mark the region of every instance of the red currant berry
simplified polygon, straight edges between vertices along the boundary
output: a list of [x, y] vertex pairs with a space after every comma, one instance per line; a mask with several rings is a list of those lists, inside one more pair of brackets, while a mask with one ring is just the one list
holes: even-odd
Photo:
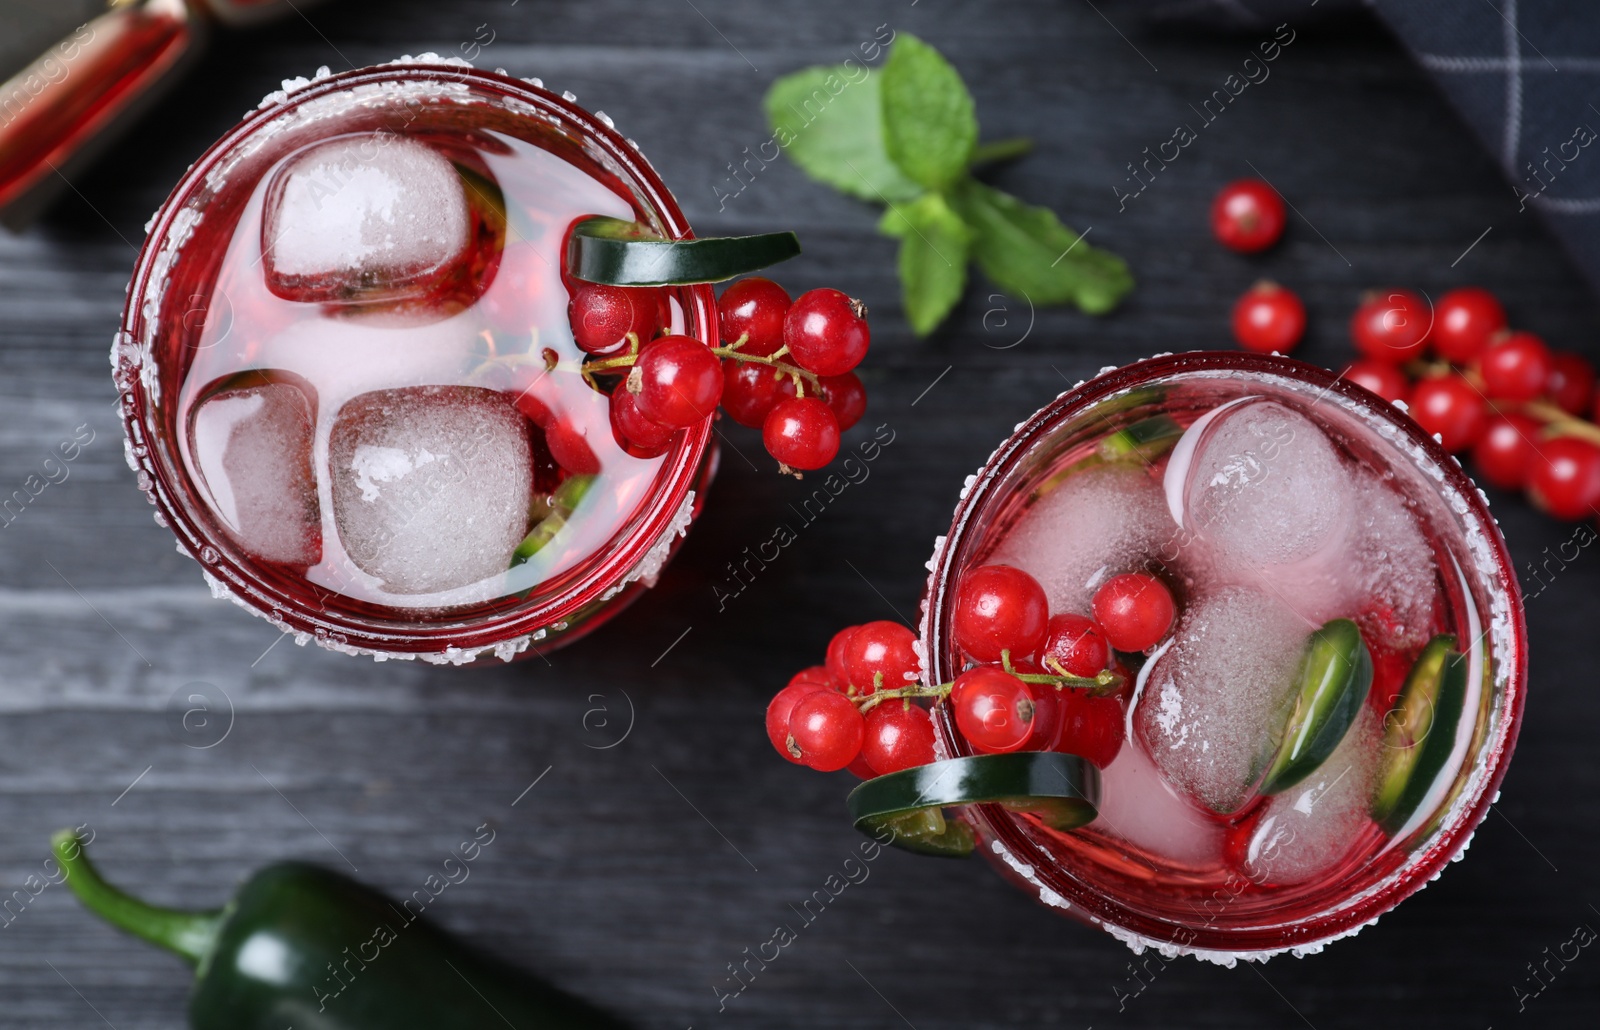
[[583, 282], [569, 300], [569, 321], [575, 341], [581, 349], [591, 354], [604, 355], [620, 352], [627, 344], [626, 333], [635, 333], [641, 346], [652, 338], [662, 326], [660, 314], [661, 294], [657, 289], [620, 287]]
[[1359, 360], [1348, 365], [1341, 374], [1343, 378], [1364, 388], [1391, 403], [1405, 400], [1410, 391], [1410, 381], [1397, 366], [1383, 362], [1364, 360]]
[[[1021, 750], [1032, 751], [1046, 751], [1054, 748], [1060, 730], [1061, 706], [1062, 691], [1050, 684], [1036, 684], [1028, 683], [1029, 694], [1034, 706], [1033, 727]], [[1044, 671], [1031, 663], [1025, 662], [1013, 666], [1017, 672], [1032, 674]]]
[[824, 288], [808, 291], [793, 302], [784, 321], [784, 342], [798, 365], [820, 376], [840, 376], [855, 369], [867, 352], [871, 340], [864, 306], [838, 290]]
[[1517, 401], [1530, 401], [1543, 395], [1551, 375], [1552, 365], [1549, 349], [1540, 338], [1531, 333], [1519, 331], [1497, 338], [1486, 347], [1479, 359], [1479, 368], [1484, 385], [1484, 394], [1490, 398]]
[[1035, 705], [1027, 684], [995, 666], [978, 666], [963, 673], [954, 683], [951, 698], [957, 727], [969, 743], [978, 750], [987, 753], [1004, 753], [1019, 750], [1026, 744], [1033, 730]]
[[1446, 451], [1453, 454], [1462, 452], [1472, 447], [1482, 435], [1488, 424], [1488, 402], [1479, 391], [1460, 375], [1451, 373], [1424, 379], [1416, 384], [1409, 402], [1409, 411], [1413, 419], [1430, 435], [1437, 435]]
[[1438, 356], [1459, 365], [1467, 365], [1478, 357], [1493, 336], [1507, 327], [1507, 317], [1502, 305], [1490, 292], [1478, 287], [1464, 287], [1447, 292], [1436, 305], [1432, 343]]
[[1554, 352], [1551, 356], [1551, 372], [1544, 391], [1556, 405], [1568, 413], [1581, 417], [1588, 412], [1594, 393], [1596, 372], [1592, 364], [1583, 356], [1570, 352]]
[[859, 779], [864, 780], [875, 778], [878, 774], [873, 768], [864, 755], [860, 754], [846, 767], [847, 771]]
[[849, 685], [849, 673], [846, 660], [851, 638], [858, 626], [850, 626], [838, 631], [831, 639], [826, 652], [825, 667], [827, 671], [841, 688]]
[[1520, 489], [1525, 486], [1539, 455], [1538, 441], [1542, 426], [1538, 420], [1520, 413], [1508, 412], [1493, 416], [1472, 451], [1472, 458], [1481, 478], [1495, 486], [1505, 489]]
[[787, 684], [791, 686], [801, 683], [811, 683], [823, 688], [838, 690], [842, 689], [839, 683], [823, 664], [806, 668], [795, 674]]
[[562, 469], [574, 475], [595, 475], [601, 471], [601, 465], [589, 444], [585, 435], [568, 419], [555, 419], [545, 428], [545, 440], [552, 458]]
[[1111, 764], [1120, 752], [1125, 736], [1125, 712], [1117, 697], [1094, 695], [1085, 690], [1067, 688], [1060, 691], [1060, 728], [1054, 750], [1081, 755], [1102, 770]]
[[1540, 449], [1541, 459], [1534, 462], [1528, 478], [1528, 493], [1536, 506], [1557, 518], [1573, 521], [1594, 516], [1600, 503], [1600, 449], [1588, 442], [1571, 437], [1560, 437], [1542, 442]]
[[840, 444], [840, 432], [838, 420], [826, 403], [819, 398], [808, 396], [781, 400], [769, 413], [763, 425], [763, 442], [769, 453], [783, 465], [792, 469], [813, 470], [827, 465], [837, 454]]
[[784, 321], [792, 300], [783, 288], [771, 280], [760, 277], [747, 277], [729, 285], [719, 299], [718, 304], [721, 340], [730, 345], [739, 342], [738, 352], [759, 356], [769, 356], [781, 348], [784, 342]]
[[1145, 651], [1161, 641], [1172, 626], [1176, 613], [1176, 607], [1170, 591], [1160, 579], [1145, 573], [1128, 573], [1113, 577], [1097, 590], [1091, 605], [1095, 619], [1110, 644], [1118, 650], [1129, 652]]
[[721, 406], [735, 422], [751, 428], [761, 428], [768, 414], [781, 398], [780, 385], [782, 374], [770, 366], [760, 363], [744, 362], [728, 359], [723, 362], [724, 384]]
[[1286, 207], [1280, 195], [1268, 183], [1255, 179], [1241, 179], [1226, 185], [1216, 196], [1210, 209], [1210, 218], [1213, 234], [1224, 246], [1242, 253], [1259, 252], [1271, 246], [1281, 237], [1287, 222]]
[[1236, 342], [1246, 350], [1259, 353], [1290, 353], [1300, 340], [1306, 327], [1306, 310], [1300, 299], [1294, 292], [1275, 283], [1263, 280], [1245, 292], [1235, 304], [1232, 314], [1232, 328]]
[[865, 412], [867, 404], [866, 390], [857, 375], [853, 372], [838, 376], [825, 376], [820, 378], [821, 396], [835, 415], [841, 431], [848, 430], [858, 422]]
[[1012, 566], [996, 564], [980, 567], [964, 573], [957, 591], [953, 619], [953, 634], [957, 646], [979, 662], [998, 662], [1003, 651], [1009, 651], [1014, 661], [1031, 657], [1036, 653], [1045, 636], [1048, 620], [1048, 600], [1043, 589], [1032, 576]]
[[1392, 289], [1371, 296], [1359, 306], [1351, 320], [1350, 331], [1357, 350], [1368, 359], [1395, 364], [1400, 364], [1421, 356], [1425, 349], [1432, 321], [1432, 315], [1427, 299], [1412, 290]]
[[765, 724], [769, 739], [779, 754], [792, 763], [803, 764], [801, 758], [789, 750], [788, 742], [791, 716], [794, 708], [799, 701], [813, 693], [828, 689], [824, 686], [808, 680], [802, 680], [797, 676], [790, 684], [778, 692], [769, 703], [766, 713]]
[[879, 683], [886, 689], [899, 688], [916, 679], [920, 667], [913, 645], [916, 639], [911, 629], [897, 623], [879, 620], [862, 625], [853, 632], [844, 651], [844, 665], [850, 682], [863, 694], [871, 694]]
[[1045, 639], [1039, 654], [1039, 660], [1046, 671], [1056, 675], [1069, 675], [1081, 677], [1093, 677], [1105, 669], [1110, 659], [1110, 647], [1102, 630], [1089, 618], [1072, 613], [1061, 613], [1050, 618]]
[[678, 431], [650, 420], [639, 411], [635, 397], [626, 390], [625, 386], [617, 386], [610, 398], [610, 421], [615, 441], [622, 450], [633, 457], [644, 459], [659, 457], [670, 449]]
[[640, 388], [636, 395], [638, 409], [652, 421], [674, 428], [688, 428], [710, 417], [720, 402], [724, 384], [721, 364], [713, 352], [698, 340], [685, 336], [667, 336], [652, 342], [642, 351], [627, 386], [638, 376]]
[[928, 710], [902, 701], [890, 701], [880, 705], [867, 715], [862, 755], [876, 774], [883, 775], [934, 762], [934, 730]]
[[790, 716], [788, 738], [799, 753], [801, 763], [820, 771], [833, 771], [847, 767], [860, 753], [865, 733], [865, 721], [854, 703], [848, 697], [836, 692], [819, 690], [800, 698], [795, 704]]

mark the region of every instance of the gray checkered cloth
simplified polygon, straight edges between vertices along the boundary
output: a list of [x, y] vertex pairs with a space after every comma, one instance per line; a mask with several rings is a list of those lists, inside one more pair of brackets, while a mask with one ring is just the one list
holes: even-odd
[[1145, 14], [1159, 21], [1182, 21], [1255, 30], [1281, 23], [1303, 24], [1309, 15], [1325, 19], [1368, 6], [1385, 22], [1438, 85], [1504, 170], [1518, 205], [1536, 211], [1564, 244], [1594, 288], [1600, 291], [1600, 147], [1590, 148], [1600, 134], [1600, 0], [1318, 0], [1314, 7], [1305, 0], [1164, 0], [1143, 6]]

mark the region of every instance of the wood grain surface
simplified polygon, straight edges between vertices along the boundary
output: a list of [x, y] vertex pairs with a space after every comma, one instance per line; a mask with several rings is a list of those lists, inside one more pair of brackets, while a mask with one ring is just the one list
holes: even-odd
[[[529, 0], [438, 4], [349, 0], [250, 34], [224, 35], [178, 91], [29, 234], [0, 238], [0, 494], [20, 486], [79, 425], [95, 435], [69, 472], [0, 532], [0, 896], [41, 869], [53, 828], [88, 823], [103, 867], [126, 886], [160, 902], [211, 905], [258, 864], [289, 855], [327, 863], [397, 893], [410, 893], [483, 821], [495, 824], [496, 840], [431, 910], [437, 921], [647, 1027], [1298, 1027], [1579, 1027], [1600, 1014], [1600, 955], [1569, 943], [1600, 921], [1597, 867], [1600, 557], [1555, 558], [1573, 532], [1507, 495], [1494, 500], [1519, 566], [1545, 562], [1547, 586], [1529, 600], [1533, 688], [1515, 764], [1467, 859], [1373, 927], [1315, 957], [1233, 969], [1135, 958], [1119, 942], [1033, 904], [983, 865], [885, 854], [722, 1012], [715, 989], [858, 847], [842, 803], [850, 783], [778, 761], [760, 730], [765, 700], [844, 623], [914, 615], [934, 537], [945, 529], [961, 482], [1022, 417], [1096, 369], [1160, 351], [1223, 345], [1233, 297], [1263, 275], [1299, 289], [1312, 315], [1304, 357], [1331, 366], [1348, 360], [1345, 324], [1361, 290], [1400, 284], [1438, 293], [1469, 281], [1498, 290], [1518, 324], [1600, 360], [1595, 306], [1558, 250], [1406, 57], [1376, 27], [1304, 25], [1273, 67], [1121, 213], [1112, 188], [1247, 57], [1255, 38], [1145, 32], [1131, 8], [1071, 0], [1026, 3]], [[807, 486], [774, 474], [753, 433], [730, 427], [709, 508], [656, 591], [590, 639], [541, 661], [475, 671], [374, 663], [283, 643], [269, 625], [209, 596], [192, 561], [177, 554], [124, 466], [106, 355], [144, 222], [191, 160], [284, 77], [431, 50], [453, 54], [488, 34], [479, 62], [570, 90], [641, 143], [702, 233], [799, 230], [806, 253], [781, 270], [793, 291], [828, 283], [864, 297], [874, 314], [869, 416], [845, 446], [885, 425], [894, 442], [783, 554], [719, 611], [727, 564], [789, 522]], [[941, 47], [972, 84], [986, 138], [1031, 134], [1038, 151], [992, 177], [1128, 259], [1139, 285], [1124, 308], [1105, 320], [1008, 301], [979, 280], [943, 332], [913, 339], [900, 312], [892, 242], [873, 233], [876, 212], [775, 163], [719, 209], [728, 164], [768, 137], [758, 99], [775, 75], [845, 56], [885, 24]], [[0, 1022], [9, 1028], [179, 1027], [189, 975], [179, 962], [106, 928], [52, 886], [0, 925]], [[1289, 197], [1297, 211], [1283, 246], [1257, 260], [1226, 253], [1209, 239], [1205, 209], [1217, 187], [1254, 169]], [[226, 739], [201, 750], [168, 700], [209, 688], [233, 711]]]

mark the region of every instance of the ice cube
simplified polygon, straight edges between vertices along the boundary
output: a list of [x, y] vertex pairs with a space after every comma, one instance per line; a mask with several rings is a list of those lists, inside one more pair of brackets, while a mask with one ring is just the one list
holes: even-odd
[[1221, 857], [1223, 839], [1217, 824], [1190, 802], [1176, 794], [1142, 747], [1125, 745], [1111, 765], [1102, 772], [1101, 802], [1094, 827], [1171, 862], [1203, 869]]
[[354, 564], [396, 594], [435, 593], [473, 584], [507, 571], [515, 548], [528, 531], [533, 471], [529, 425], [504, 393], [475, 387], [412, 387], [366, 393], [343, 405], [330, 434], [329, 459], [334, 516], [342, 544]]
[[311, 146], [277, 169], [269, 185], [262, 225], [262, 246], [267, 284], [277, 294], [291, 300], [324, 301], [358, 298], [365, 301], [404, 295], [458, 261], [469, 242], [469, 208], [461, 177], [449, 160], [424, 143], [391, 133], [341, 137]]
[[1244, 872], [1256, 883], [1295, 883], [1309, 880], [1337, 866], [1371, 824], [1369, 811], [1382, 745], [1380, 722], [1365, 705], [1341, 744], [1308, 779], [1269, 800], [1257, 820], [1246, 850]]
[[989, 560], [1018, 567], [1034, 576], [1046, 590], [1052, 613], [1073, 612], [1087, 615], [1095, 588], [1112, 576], [1140, 568], [1170, 550], [1176, 530], [1162, 498], [1160, 487], [1141, 466], [1103, 465], [1076, 473], [1036, 500], [1013, 527]]
[[1172, 515], [1186, 532], [1207, 544], [1225, 570], [1257, 571], [1309, 561], [1336, 549], [1345, 539], [1352, 516], [1350, 477], [1339, 455], [1324, 432], [1307, 417], [1275, 401], [1248, 399], [1217, 409], [1191, 426], [1175, 449], [1165, 474], [1166, 497]]
[[1374, 476], [1358, 478], [1356, 538], [1343, 572], [1349, 613], [1363, 613], [1361, 623], [1370, 638], [1401, 650], [1419, 646], [1433, 636], [1436, 607], [1440, 598], [1437, 557], [1422, 532], [1418, 519], [1398, 492]]
[[192, 453], [212, 501], [212, 508], [230, 536], [244, 551], [261, 560], [306, 566], [320, 561], [321, 547], [319, 508], [312, 466], [314, 408], [309, 392], [281, 373], [252, 372], [234, 376], [198, 404], [192, 422]]
[[1181, 620], [1171, 646], [1157, 658], [1145, 679], [1134, 714], [1134, 732], [1172, 785], [1219, 814], [1237, 810], [1249, 797], [1269, 755], [1264, 751], [1289, 710], [1300, 656], [1312, 627], [1275, 596], [1248, 588], [1231, 587], [1193, 601]]

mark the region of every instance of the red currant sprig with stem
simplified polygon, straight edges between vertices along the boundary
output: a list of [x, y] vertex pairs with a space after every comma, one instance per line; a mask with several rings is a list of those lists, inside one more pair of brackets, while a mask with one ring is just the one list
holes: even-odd
[[755, 276], [731, 284], [719, 301], [720, 322], [735, 338], [714, 348], [686, 336], [654, 336], [666, 322], [655, 299], [634, 296], [658, 291], [581, 284], [568, 307], [577, 341], [593, 358], [583, 363], [582, 374], [592, 388], [604, 390], [597, 376], [620, 372], [624, 380], [613, 388], [630, 396], [612, 426], [629, 453], [662, 453], [663, 441], [676, 431], [699, 423], [723, 403], [738, 422], [762, 428], [764, 444], [786, 474], [823, 467], [837, 455], [842, 430], [855, 423], [864, 408], [865, 395], [853, 371], [870, 345], [864, 306], [834, 289], [811, 290], [793, 302], [778, 284]]
[[1073, 612], [1050, 616], [1043, 588], [1027, 573], [1009, 565], [989, 565], [967, 570], [957, 588], [952, 625], [954, 643], [974, 663], [949, 683], [921, 683], [914, 634], [904, 626], [882, 621], [842, 629], [829, 644], [825, 665], [800, 672], [768, 706], [767, 729], [772, 745], [789, 761], [824, 770], [848, 767], [865, 778], [933, 762], [932, 722], [918, 701], [949, 705], [958, 731], [981, 753], [1061, 750], [1082, 755], [1102, 767], [1114, 760], [1123, 742], [1123, 699], [1130, 676], [1110, 648], [1147, 649], [1166, 637], [1175, 619], [1175, 603], [1162, 580], [1144, 573], [1130, 573], [1108, 579], [1093, 597], [1094, 619]]

